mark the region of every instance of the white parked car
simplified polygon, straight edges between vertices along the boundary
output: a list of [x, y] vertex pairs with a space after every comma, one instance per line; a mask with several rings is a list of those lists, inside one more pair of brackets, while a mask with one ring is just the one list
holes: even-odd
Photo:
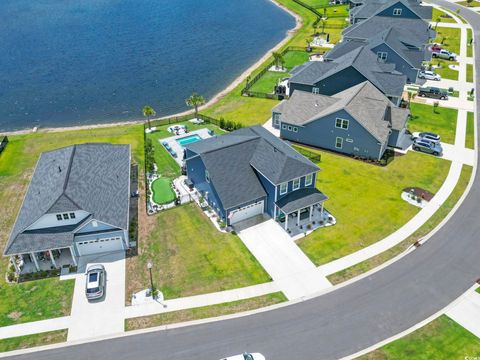
[[265, 360], [265, 358], [262, 354], [258, 353], [249, 353], [245, 352], [245, 353], [228, 357], [227, 358], [223, 358], [220, 360]]
[[441, 76], [432, 71], [420, 71], [418, 77], [421, 79], [432, 80], [439, 81], [441, 80]]

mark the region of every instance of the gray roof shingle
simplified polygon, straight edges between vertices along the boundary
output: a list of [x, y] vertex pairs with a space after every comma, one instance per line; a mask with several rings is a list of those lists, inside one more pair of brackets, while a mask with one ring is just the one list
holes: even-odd
[[23, 247], [29, 251], [44, 250], [46, 245], [50, 247], [66, 246], [65, 241], [69, 241], [74, 238], [67, 235], [70, 230], [66, 230], [64, 235], [60, 236], [58, 232], [51, 236], [43, 231], [41, 237], [38, 232], [33, 233], [25, 230], [45, 214], [76, 210], [81, 209], [89, 213], [96, 219], [122, 229], [128, 229], [130, 154], [130, 146], [99, 143], [72, 145], [71, 146], [43, 153], [38, 160], [33, 176], [5, 250], [6, 255], [16, 253]]
[[391, 6], [399, 2], [406, 6], [416, 14], [422, 19], [430, 21], [432, 17], [432, 6], [424, 6], [420, 5], [417, 1], [413, 0], [368, 0], [361, 5], [351, 9], [351, 14], [358, 18], [365, 19], [377, 14], [381, 12]]

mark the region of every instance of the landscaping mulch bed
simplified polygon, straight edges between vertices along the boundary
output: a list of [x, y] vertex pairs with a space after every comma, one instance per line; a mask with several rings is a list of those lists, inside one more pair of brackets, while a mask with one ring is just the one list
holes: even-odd
[[412, 190], [415, 196], [420, 197], [425, 200], [428, 201], [429, 201], [434, 197], [432, 196], [436, 195], [424, 189], [416, 187], [410, 187], [403, 189], [402, 193], [403, 192], [412, 193]]

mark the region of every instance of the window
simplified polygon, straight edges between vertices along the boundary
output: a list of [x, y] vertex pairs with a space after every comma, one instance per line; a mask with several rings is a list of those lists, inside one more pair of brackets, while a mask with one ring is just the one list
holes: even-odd
[[349, 120], [338, 118], [336, 120], [335, 127], [343, 129], [348, 130], [349, 124]]
[[205, 170], [205, 179], [209, 184], [210, 182], [210, 178], [208, 170]]
[[278, 125], [276, 126], [280, 125], [280, 114], [276, 113], [273, 114], [273, 119], [274, 125]]
[[296, 190], [300, 188], [300, 178], [296, 178], [298, 179], [294, 179], [293, 182], [293, 190]]
[[62, 215], [61, 214], [57, 214], [56, 217], [58, 221], [61, 221], [62, 219]]
[[312, 93], [315, 94], [319, 94], [319, 88], [317, 87], [313, 87], [312, 89]]
[[387, 54], [388, 56], [387, 52], [383, 52], [379, 51], [378, 53], [377, 51], [377, 59], [382, 61], [386, 61], [387, 59]]
[[284, 183], [280, 184], [280, 195], [282, 195], [286, 193], [287, 193], [288, 187], [288, 183]]
[[312, 184], [313, 180], [313, 174], [310, 174], [306, 176], [305, 179], [305, 186], [310, 186]]
[[343, 138], [339, 137], [336, 137], [336, 141], [335, 146], [336, 148], [341, 149], [343, 146]]
[[289, 125], [288, 127], [288, 131], [292, 131], [292, 126]]
[[282, 129], [285, 130], [287, 129], [287, 125], [283, 124], [282, 125]]
[[293, 127], [293, 132], [298, 132], [298, 127]]
[[68, 220], [69, 218], [69, 216], [66, 212], [64, 215], [63, 213], [63, 218], [64, 220]]
[[346, 142], [351, 143], [353, 143], [353, 139], [349, 138], [348, 139], [347, 137]]
[[394, 8], [393, 10], [393, 14], [394, 16], [398, 16], [402, 14], [402, 9], [400, 8]]
[[71, 219], [75, 219], [76, 215], [75, 217], [75, 212], [74, 214], [73, 212], [69, 214]]

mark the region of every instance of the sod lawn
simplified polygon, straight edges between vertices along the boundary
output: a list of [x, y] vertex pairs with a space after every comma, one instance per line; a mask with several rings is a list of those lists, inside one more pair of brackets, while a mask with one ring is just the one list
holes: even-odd
[[445, 108], [440, 106], [435, 110], [433, 106], [417, 103], [411, 103], [410, 109], [412, 117], [407, 124], [407, 128], [412, 132], [422, 132], [424, 131], [438, 133], [441, 137], [441, 141], [447, 143], [454, 144], [457, 118], [457, 109]]
[[471, 64], [467, 64], [466, 67], [466, 81], [472, 83], [473, 81], [473, 65]]
[[265, 93], [270, 94], [274, 94], [274, 88], [280, 81], [291, 76], [286, 72], [280, 72], [268, 71], [248, 90], [255, 92]]
[[322, 156], [321, 161], [318, 165], [321, 170], [317, 179], [317, 187], [330, 198], [325, 203], [325, 207], [337, 220], [337, 224], [330, 227], [319, 229], [297, 242], [300, 247], [315, 264], [321, 265], [352, 253], [380, 240], [401, 227], [417, 213], [420, 209], [402, 200], [400, 196], [403, 189], [414, 186], [420, 187], [433, 193], [437, 192], [446, 177], [450, 165], [449, 161], [415, 152], [410, 152], [406, 155], [396, 157], [387, 167], [382, 167], [328, 152], [318, 151]]
[[456, 21], [447, 13], [437, 8], [433, 8], [432, 11], [432, 20], [433, 22], [437, 22], [437, 19], [440, 19], [440, 22], [451, 23], [456, 23]]
[[138, 256], [130, 259], [129, 267], [127, 273], [127, 297], [133, 293], [149, 287], [150, 283], [147, 267], [147, 262], [152, 260], [154, 285], [162, 291], [166, 299], [200, 294], [242, 287], [270, 281], [271, 279], [244, 245], [237, 235], [219, 232], [211, 222], [203, 213], [196, 204], [192, 203], [161, 212], [149, 219], [153, 224], [152, 230], [147, 234], [141, 245], [141, 250]]
[[[9, 143], [0, 157], [0, 203], [10, 205], [3, 207], [0, 213], [0, 247], [2, 252], [7, 241], [31, 178], [36, 163], [41, 153], [50, 150], [78, 143], [97, 142], [127, 143], [132, 145], [132, 159], [143, 166], [143, 139], [141, 125], [101, 128], [89, 130], [40, 133], [9, 136]], [[69, 315], [74, 285], [74, 281], [60, 281], [56, 278], [32, 281], [13, 285], [5, 283], [5, 278], [2, 274], [0, 281], [0, 326], [3, 326]], [[8, 258], [0, 257], [0, 272], [4, 275], [8, 264]]]
[[466, 1], [457, 2], [457, 4], [462, 5], [468, 7], [480, 7], [480, 2], [475, 0], [474, 0], [470, 2]]
[[437, 33], [437, 37], [433, 41], [433, 43], [437, 43], [442, 45], [442, 47], [446, 49], [459, 55], [460, 53], [461, 32], [460, 29], [456, 28], [437, 27], [436, 29]]
[[68, 331], [66, 330], [60, 330], [43, 333], [10, 338], [4, 339], [0, 339], [0, 352], [4, 352], [22, 349], [53, 344], [67, 341], [67, 335]]
[[128, 331], [157, 326], [189, 321], [215, 317], [252, 310], [269, 306], [287, 301], [287, 298], [280, 292], [270, 294], [242, 300], [214, 305], [177, 311], [157, 315], [134, 318], [125, 320], [125, 330]]
[[465, 147], [467, 148], [474, 149], [474, 113], [472, 112], [468, 112], [467, 115], [467, 125], [466, 132]]
[[427, 67], [430, 64], [434, 66], [433, 71], [438, 74], [444, 79], [458, 80], [459, 78], [459, 71], [449, 68], [449, 65], [459, 65], [459, 63], [458, 62], [440, 59], [432, 59], [432, 61], [426, 63]]
[[364, 356], [357, 358], [360, 360], [383, 360], [412, 359], [421, 360], [444, 359], [456, 360], [475, 359], [480, 355], [480, 339], [475, 336], [445, 315], [444, 315], [410, 334]]
[[170, 203], [174, 201], [176, 196], [171, 186], [171, 179], [163, 177], [161, 177], [155, 180], [154, 180], [151, 186], [153, 193], [153, 200], [158, 204], [166, 204]]
[[472, 57], [473, 55], [473, 42], [471, 46], [470, 43], [470, 42], [472, 39], [472, 29], [468, 28], [467, 31], [467, 57]]

